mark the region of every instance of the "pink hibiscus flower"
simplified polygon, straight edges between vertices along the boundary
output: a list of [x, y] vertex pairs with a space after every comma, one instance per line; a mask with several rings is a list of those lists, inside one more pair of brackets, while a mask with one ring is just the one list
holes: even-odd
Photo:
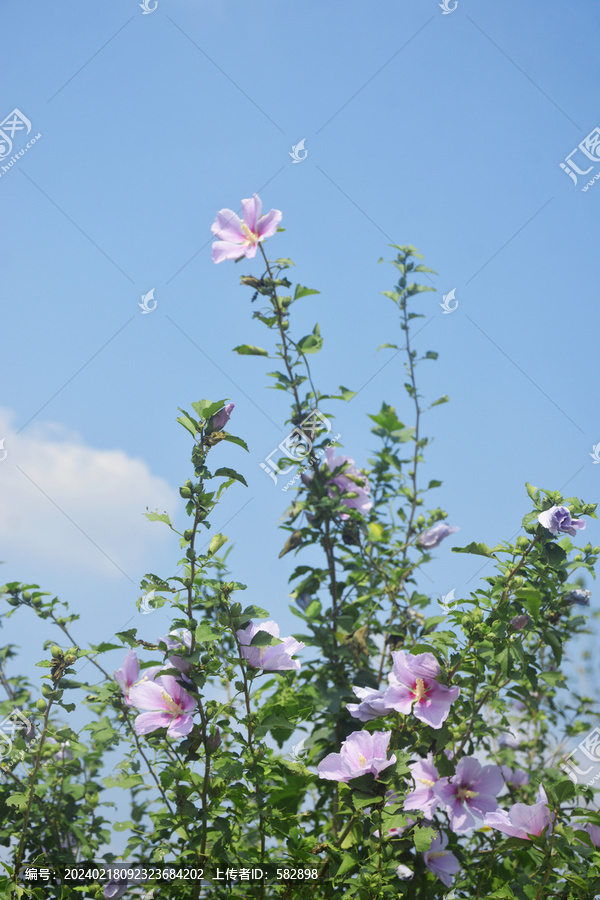
[[451, 705], [458, 697], [461, 690], [457, 687], [450, 687], [439, 684], [436, 679], [441, 676], [440, 666], [432, 653], [413, 655], [404, 651], [396, 651], [392, 653], [393, 671], [388, 675], [389, 686], [384, 695], [386, 705], [406, 715], [412, 711], [417, 718], [436, 729], [441, 728], [449, 713]]
[[211, 228], [212, 232], [219, 239], [212, 244], [212, 259], [216, 264], [228, 259], [237, 259], [242, 257], [253, 258], [256, 254], [258, 244], [271, 236], [276, 232], [282, 217], [281, 211], [273, 209], [266, 215], [261, 216], [262, 203], [258, 195], [254, 194], [252, 199], [245, 199], [241, 201], [242, 207], [243, 223], [231, 209], [223, 209], [218, 212], [216, 219]]
[[193, 726], [192, 714], [196, 707], [196, 701], [188, 694], [174, 677], [165, 675], [151, 682], [147, 681], [133, 686], [130, 690], [131, 704], [138, 709], [147, 710], [136, 717], [135, 728], [138, 735], [146, 734], [166, 726], [168, 737], [181, 737], [189, 734]]

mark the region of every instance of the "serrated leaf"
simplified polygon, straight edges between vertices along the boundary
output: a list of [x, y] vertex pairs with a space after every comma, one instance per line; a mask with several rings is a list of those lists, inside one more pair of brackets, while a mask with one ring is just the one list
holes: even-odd
[[268, 357], [269, 355], [268, 351], [264, 350], [264, 349], [254, 345], [243, 344], [233, 348], [233, 351], [241, 355], [250, 355], [263, 356]]
[[436, 834], [436, 830], [430, 827], [425, 827], [415, 826], [413, 836], [415, 847], [418, 852], [427, 852], [430, 848], [433, 840]]
[[145, 517], [150, 521], [160, 521], [165, 523], [171, 526], [172, 524], [169, 515], [166, 513], [161, 514], [155, 513], [144, 513]]

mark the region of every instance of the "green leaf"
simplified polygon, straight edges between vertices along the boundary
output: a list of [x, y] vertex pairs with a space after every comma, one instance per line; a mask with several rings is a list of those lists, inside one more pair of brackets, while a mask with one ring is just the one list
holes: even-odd
[[439, 355], [437, 352], [431, 351], [427, 351], [423, 359], [431, 359], [435, 360], [437, 359]]
[[199, 643], [205, 643], [219, 638], [222, 636], [221, 631], [216, 629], [208, 622], [203, 622], [195, 629], [195, 640]]
[[430, 405], [429, 409], [430, 409], [438, 405], [448, 402], [450, 398], [446, 395], [445, 395], [440, 398]]
[[382, 540], [384, 533], [384, 527], [381, 523], [377, 522], [370, 522], [368, 526], [368, 539], [373, 542], [376, 542]]
[[211, 404], [204, 408], [204, 415], [206, 419], [210, 419], [213, 415], [222, 409], [229, 400], [229, 397], [221, 400], [210, 403]]
[[241, 355], [269, 356], [268, 352], [262, 348], [253, 345], [243, 344], [232, 349], [236, 352]]
[[539, 499], [539, 488], [533, 487], [530, 483], [526, 482], [526, 489], [529, 496], [536, 503]]
[[561, 804], [575, 796], [575, 786], [571, 779], [566, 779], [557, 783], [553, 788], [556, 797], [559, 803]]
[[339, 389], [339, 395], [336, 395], [333, 399], [341, 398], [345, 401], [350, 401], [355, 395], [356, 397], [356, 392], [344, 387], [345, 386], [340, 385], [338, 391]]
[[166, 513], [160, 514], [156, 513], [146, 513], [144, 514], [149, 521], [160, 521], [165, 523], [170, 526], [172, 525], [169, 515]]
[[224, 440], [236, 444], [240, 446], [248, 452], [250, 451], [246, 443], [242, 438], [226, 433]]
[[221, 476], [234, 479], [240, 482], [247, 487], [248, 486], [245, 478], [234, 470], [228, 467], [221, 467], [215, 471], [214, 476]]
[[336, 872], [334, 877], [334, 881], [342, 877], [348, 872], [358, 865], [357, 861], [355, 860], [353, 855], [347, 852], [344, 856]]
[[281, 639], [277, 638], [265, 631], [259, 630], [254, 636], [251, 641], [251, 646], [256, 646], [260, 647], [267, 646], [274, 646], [282, 642]]
[[210, 542], [208, 551], [209, 555], [215, 554], [228, 540], [227, 536], [220, 533], [215, 535], [214, 535]]
[[305, 336], [297, 343], [297, 350], [303, 354], [309, 354], [319, 352], [323, 345], [323, 339], [320, 334], [320, 329], [318, 323], [314, 327], [312, 334]]
[[294, 301], [308, 295], [317, 294], [321, 292], [314, 289], [307, 288], [299, 284], [296, 287], [294, 295]]
[[129, 629], [128, 631], [118, 632], [114, 635], [133, 648], [137, 647], [136, 634], [137, 636], [137, 629]]
[[205, 420], [207, 418], [204, 414], [204, 412], [208, 407], [212, 405], [212, 401], [205, 399], [196, 402], [192, 402], [191, 406], [197, 414], [201, 420]]
[[8, 797], [5, 801], [6, 805], [21, 809], [24, 809], [27, 805], [27, 794], [23, 793], [14, 793]]
[[543, 544], [543, 550], [549, 565], [553, 568], [561, 568], [567, 557], [565, 550], [557, 544], [550, 542]]
[[186, 415], [181, 417], [177, 417], [176, 421], [183, 425], [183, 426], [194, 438], [198, 431], [198, 425], [191, 418]]
[[142, 775], [131, 775], [127, 776], [123, 775], [118, 775], [116, 776], [108, 776], [103, 779], [103, 782], [107, 788], [119, 787], [125, 789], [144, 784], [144, 779]]
[[254, 605], [250, 605], [244, 609], [242, 613], [242, 617], [247, 618], [267, 618], [268, 620], [270, 614], [265, 610], [261, 608]]
[[404, 443], [410, 441], [413, 437], [415, 433], [416, 429], [413, 427], [406, 427], [401, 429], [390, 432], [390, 436], [395, 442]]
[[400, 351], [401, 349], [398, 345], [390, 343], [384, 343], [378, 346], [377, 350], [379, 351], [380, 349], [387, 348], [396, 349], [394, 350]]
[[480, 555], [488, 557], [492, 557], [492, 553], [489, 547], [483, 543], [472, 542], [464, 548], [452, 548], [452, 552], [467, 553], [475, 555]]
[[415, 826], [413, 836], [416, 850], [419, 852], [427, 852], [430, 848], [433, 840], [436, 834], [436, 830], [430, 827], [425, 827]]

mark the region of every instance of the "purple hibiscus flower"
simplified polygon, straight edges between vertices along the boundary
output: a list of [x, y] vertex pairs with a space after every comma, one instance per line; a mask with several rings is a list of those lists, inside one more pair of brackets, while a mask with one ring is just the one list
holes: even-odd
[[600, 847], [600, 827], [587, 822], [583, 829], [589, 834], [591, 840], [595, 847]]
[[435, 811], [440, 803], [434, 792], [434, 788], [440, 777], [437, 769], [433, 761], [433, 754], [429, 753], [425, 759], [421, 759], [408, 767], [415, 784], [415, 789], [406, 796], [403, 809], [421, 810], [427, 819], [432, 819]]
[[123, 896], [126, 892], [129, 885], [128, 881], [117, 881], [111, 878], [105, 885], [103, 891], [103, 895], [106, 900], [114, 900]]
[[233, 402], [227, 404], [212, 417], [209, 421], [209, 431], [221, 431], [229, 421], [232, 412], [235, 406]]
[[431, 549], [437, 547], [447, 536], [460, 530], [458, 526], [450, 526], [442, 522], [440, 522], [424, 533], [418, 539], [418, 544], [424, 549]]
[[478, 760], [473, 757], [462, 757], [456, 768], [455, 775], [448, 778], [440, 778], [433, 788], [435, 796], [448, 810], [451, 828], [456, 833], [464, 833], [476, 825], [474, 816], [483, 819], [486, 814], [497, 809], [498, 805], [495, 797], [504, 788], [504, 782], [500, 768], [495, 765], [481, 766]]
[[568, 508], [564, 506], [554, 506], [549, 509], [541, 513], [538, 517], [538, 522], [555, 536], [558, 531], [565, 532], [572, 536], [576, 536], [576, 530], [583, 530], [586, 526], [586, 522], [582, 520], [571, 519], [570, 513]]
[[591, 591], [587, 590], [577, 589], [564, 596], [564, 602], [569, 605], [590, 606]]
[[397, 877], [401, 880], [409, 880], [413, 878], [414, 872], [408, 867], [404, 865], [399, 865], [396, 869], [396, 873]]
[[[367, 478], [356, 467], [352, 458], [342, 455], [336, 456], [334, 448], [328, 447], [326, 451], [326, 460], [324, 464], [324, 473], [328, 481], [327, 491], [330, 498], [340, 497], [343, 504], [349, 508], [354, 508], [364, 515], [372, 509], [372, 503], [369, 498], [370, 486]], [[305, 474], [300, 477], [305, 485], [309, 487], [313, 474]], [[349, 517], [349, 513], [341, 513], [340, 518], [346, 521]], [[342, 470], [334, 474], [337, 469]]]
[[529, 835], [540, 836], [547, 826], [552, 827], [550, 811], [547, 807], [547, 796], [544, 789], [540, 784], [538, 791], [538, 801], [532, 806], [521, 803], [514, 804], [508, 811], [500, 809], [487, 813], [484, 819], [484, 825], [500, 831], [510, 836], [530, 840]]
[[212, 259], [216, 264], [229, 259], [237, 259], [242, 257], [253, 258], [256, 254], [258, 244], [276, 233], [278, 227], [282, 217], [281, 211], [273, 209], [266, 215], [261, 216], [262, 208], [262, 203], [258, 195], [254, 194], [252, 198], [241, 200], [243, 223], [239, 218], [237, 214], [229, 209], [223, 209], [218, 212], [216, 219], [211, 228], [212, 233], [219, 239], [212, 244]]
[[353, 686], [352, 690], [361, 702], [358, 704], [347, 704], [347, 708], [351, 716], [362, 722], [370, 721], [376, 718], [384, 716], [394, 711], [391, 707], [387, 706], [384, 700], [384, 694], [377, 690], [370, 688], [364, 688]]
[[196, 701], [188, 694], [174, 677], [165, 675], [153, 680], [134, 685], [130, 690], [130, 698], [133, 706], [145, 711], [136, 717], [135, 728], [138, 735], [146, 734], [165, 726], [169, 737], [181, 737], [189, 734], [193, 726], [192, 714], [196, 707]]
[[531, 621], [529, 616], [526, 614], [522, 614], [513, 617], [510, 622], [511, 625], [514, 630], [521, 630]]
[[133, 685], [146, 681], [153, 680], [157, 673], [161, 670], [161, 666], [148, 667], [140, 673], [140, 663], [134, 650], [133, 649], [128, 652], [123, 661], [120, 669], [114, 671], [114, 677], [121, 688], [127, 706], [131, 706], [130, 691]]
[[388, 761], [387, 753], [391, 732], [375, 732], [359, 731], [351, 734], [342, 744], [340, 753], [332, 753], [326, 756], [318, 766], [318, 773], [320, 778], [345, 782], [365, 774], [372, 773], [377, 780], [379, 773], [397, 761], [394, 753]]
[[439, 684], [436, 679], [441, 676], [441, 668], [432, 653], [425, 653], [414, 656], [404, 651], [396, 651], [392, 653], [394, 670], [388, 676], [389, 686], [384, 695], [386, 704], [396, 710], [406, 715], [412, 711], [417, 718], [436, 729], [441, 728], [449, 713], [451, 704], [458, 698], [460, 691], [459, 687], [449, 687]]
[[280, 639], [279, 626], [273, 620], [257, 625], [252, 622], [244, 629], [240, 629], [236, 633], [241, 646], [241, 654], [253, 668], [260, 668], [267, 671], [300, 670], [300, 662], [292, 658], [293, 654], [305, 647], [304, 642], [299, 642], [292, 637], [281, 638], [279, 644], [269, 646], [251, 646], [251, 642], [255, 635], [260, 631], [266, 632], [276, 638]]
[[460, 866], [456, 857], [452, 852], [445, 850], [448, 842], [446, 834], [440, 833], [434, 839], [429, 850], [423, 854], [424, 863], [430, 870], [445, 886], [450, 887], [452, 883], [452, 876], [457, 874], [460, 869]]
[[513, 769], [503, 764], [500, 768], [504, 779], [507, 785], [518, 787], [529, 784], [530, 778], [529, 774], [526, 771], [518, 769]]
[[[186, 628], [172, 631], [168, 635], [159, 639], [159, 641], [165, 644], [168, 649], [185, 650], [188, 654], [191, 650], [192, 642], [192, 636], [190, 631]], [[185, 681], [191, 684], [190, 679], [185, 677], [191, 667], [191, 663], [180, 656], [171, 656], [166, 659], [171, 667], [176, 669], [182, 674]]]

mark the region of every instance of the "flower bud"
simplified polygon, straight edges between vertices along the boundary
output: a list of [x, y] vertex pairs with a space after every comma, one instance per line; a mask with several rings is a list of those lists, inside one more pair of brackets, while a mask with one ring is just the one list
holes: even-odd
[[47, 701], [43, 698], [39, 698], [36, 702], [36, 706], [37, 710], [44, 713], [47, 707]]
[[61, 648], [57, 645], [53, 644], [51, 648], [51, 652], [53, 657], [61, 658], [63, 656], [63, 652]]
[[208, 752], [213, 752], [220, 746], [221, 742], [221, 735], [220, 730], [217, 726], [213, 735], [212, 733], [207, 739], [206, 746]]
[[530, 543], [528, 539], [524, 536], [520, 536], [517, 540], [516, 545], [518, 549], [524, 550], [528, 547]]
[[23, 591], [22, 595], [23, 599], [27, 602], [30, 602], [31, 598], [31, 593], [28, 591]]
[[512, 618], [510, 624], [514, 630], [520, 630], [524, 628], [531, 621], [529, 616], [525, 614], [521, 614], [523, 615], [518, 615]]

